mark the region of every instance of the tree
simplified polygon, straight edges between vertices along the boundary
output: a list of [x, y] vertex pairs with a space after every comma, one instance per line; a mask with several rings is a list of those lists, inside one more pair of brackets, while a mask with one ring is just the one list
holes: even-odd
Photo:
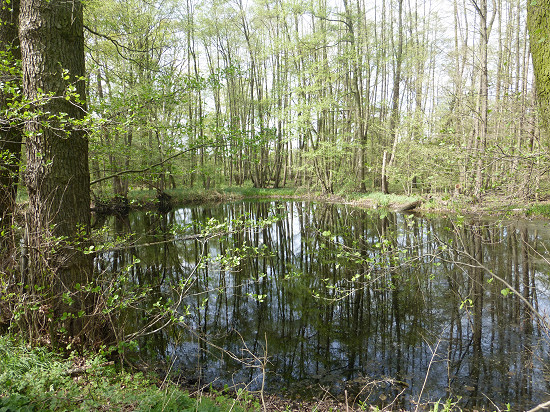
[[550, 0], [529, 0], [528, 5], [527, 23], [529, 34], [536, 88], [539, 102], [541, 122], [544, 131], [548, 137], [550, 134]]
[[494, 22], [495, 14], [489, 19], [488, 9], [486, 0], [482, 0], [478, 2], [472, 1], [480, 19], [479, 28], [480, 39], [479, 44], [480, 78], [479, 82], [478, 101], [479, 114], [478, 115], [476, 139], [477, 159], [477, 163], [474, 193], [476, 197], [479, 197], [482, 191], [484, 182], [484, 158], [487, 144], [489, 104], [488, 99], [488, 50], [489, 37], [493, 22]]
[[[144, 175], [116, 174], [133, 167], [145, 168], [171, 156], [180, 145], [182, 130], [191, 126], [184, 125], [185, 113], [181, 108], [189, 99], [191, 84], [203, 86], [201, 80], [183, 74], [185, 56], [179, 17], [174, 1], [165, 1], [161, 5], [149, 4], [140, 0], [125, 1], [119, 0], [103, 1], [95, 0], [86, 2], [85, 26], [87, 35], [87, 70], [91, 74], [88, 85], [88, 108], [104, 121], [102, 128], [90, 136], [90, 150], [93, 181], [111, 175], [111, 187], [117, 202], [126, 199], [131, 186], [142, 185], [162, 191], [169, 186], [175, 187], [174, 169], [169, 163], [153, 168]], [[105, 195], [103, 185], [93, 186], [100, 198]], [[193, 99], [193, 109], [198, 106]], [[187, 171], [181, 174], [188, 175], [192, 172]], [[196, 169], [194, 164], [187, 169]]]
[[87, 134], [79, 124], [85, 115], [83, 10], [81, 1], [51, 0], [21, 0], [19, 36], [21, 44], [24, 94], [29, 103], [31, 117], [26, 121], [27, 157], [26, 184], [29, 195], [29, 206], [27, 214], [27, 234], [29, 246], [29, 271], [25, 284], [28, 288], [28, 296], [41, 310], [26, 313], [30, 337], [35, 339], [44, 332], [44, 313], [48, 319], [50, 337], [54, 342], [62, 333], [79, 343], [90, 337], [90, 323], [84, 323], [89, 307], [88, 297], [75, 291], [79, 284], [84, 285], [91, 281], [92, 263], [91, 256], [85, 254], [83, 248], [90, 231], [90, 201]]
[[[394, 161], [396, 149], [398, 142], [397, 129], [398, 129], [400, 98], [400, 92], [401, 74], [403, 58], [403, 43], [404, 39], [403, 28], [403, 0], [398, 0], [398, 27], [397, 48], [395, 58], [395, 62], [393, 83], [392, 104], [389, 131], [389, 140], [392, 147], [391, 157], [387, 166], [391, 167]], [[385, 171], [382, 174], [382, 185], [381, 189], [383, 193], [389, 194], [387, 178]], [[385, 164], [386, 160], [386, 152], [384, 152], [383, 164]]]

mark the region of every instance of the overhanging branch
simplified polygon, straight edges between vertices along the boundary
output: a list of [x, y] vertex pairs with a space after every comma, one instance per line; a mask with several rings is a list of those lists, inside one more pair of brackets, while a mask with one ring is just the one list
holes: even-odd
[[90, 186], [97, 183], [119, 176], [127, 174], [142, 173], [147, 171], [153, 168], [161, 165], [181, 155], [197, 149], [208, 147], [225, 147], [225, 145], [217, 145], [206, 144], [202, 145], [195, 146], [190, 148], [179, 152], [159, 162], [148, 167], [143, 169], [127, 170], [121, 171], [109, 176], [103, 177], [90, 182]]

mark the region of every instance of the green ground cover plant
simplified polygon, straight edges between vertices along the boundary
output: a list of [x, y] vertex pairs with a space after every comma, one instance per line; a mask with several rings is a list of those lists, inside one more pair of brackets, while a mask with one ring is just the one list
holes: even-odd
[[24, 342], [8, 335], [0, 336], [0, 411], [71, 411], [75, 410], [142, 411], [199, 411], [206, 412], [229, 411], [244, 411], [248, 409], [230, 397], [219, 394], [213, 397], [204, 397], [194, 398], [174, 384], [139, 373], [134, 373], [124, 370], [95, 353], [83, 358], [74, 354], [67, 357], [63, 356], [43, 347], [30, 348]]

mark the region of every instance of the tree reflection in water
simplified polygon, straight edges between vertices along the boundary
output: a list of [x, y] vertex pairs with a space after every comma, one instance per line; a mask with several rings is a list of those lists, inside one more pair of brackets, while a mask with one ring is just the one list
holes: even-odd
[[[241, 384], [257, 390], [261, 384], [261, 357], [267, 349], [266, 391], [284, 389], [291, 395], [318, 394], [326, 389], [337, 396], [347, 390], [350, 401], [386, 404], [395, 400], [395, 406], [411, 407], [422, 393], [422, 402], [461, 397], [461, 406], [467, 408], [511, 402], [513, 409], [527, 408], [542, 400], [549, 389], [544, 369], [548, 349], [546, 331], [515, 294], [481, 267], [480, 263], [503, 279], [543, 314], [548, 307], [548, 266], [541, 256], [549, 242], [549, 232], [524, 222], [494, 222], [463, 219], [422, 218], [398, 214], [369, 212], [345, 206], [299, 202], [247, 202], [179, 208], [163, 215], [147, 212], [132, 212], [125, 222], [114, 220], [113, 233], [137, 232], [140, 245], [97, 257], [98, 269], [118, 271], [139, 257], [140, 263], [130, 268], [133, 283], [152, 285], [151, 297], [171, 294], [171, 287], [185, 280], [202, 257], [202, 264], [194, 274], [182, 309], [187, 327], [173, 326], [140, 341], [140, 355], [152, 360], [170, 359], [171, 370], [214, 385]], [[261, 227], [233, 231], [208, 239], [178, 240], [180, 233], [199, 234], [208, 220], [269, 219], [276, 215], [282, 216]], [[127, 334], [137, 330], [144, 320], [130, 310], [122, 320]]]

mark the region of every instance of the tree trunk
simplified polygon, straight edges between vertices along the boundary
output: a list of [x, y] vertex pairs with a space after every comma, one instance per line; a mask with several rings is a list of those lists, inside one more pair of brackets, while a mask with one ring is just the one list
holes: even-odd
[[[34, 102], [34, 118], [26, 122], [27, 139], [27, 163], [26, 182], [29, 195], [27, 222], [30, 264], [28, 289], [34, 293], [41, 288], [42, 295], [33, 297], [40, 299], [40, 310], [29, 314], [29, 321], [32, 326], [31, 338], [37, 338], [36, 334], [47, 332], [41, 329], [45, 314], [48, 319], [50, 337], [55, 345], [60, 337], [62, 342], [84, 343], [91, 337], [89, 327], [85, 320], [90, 309], [88, 299], [76, 290], [78, 284], [84, 285], [91, 281], [92, 267], [91, 255], [83, 254], [82, 246], [86, 244], [90, 230], [90, 200], [88, 158], [88, 139], [86, 133], [73, 122], [83, 118], [85, 111], [83, 12], [81, 1], [49, 0], [21, 0], [19, 33], [21, 42], [24, 92], [26, 98]], [[75, 94], [69, 96], [66, 91], [73, 86]]]
[[545, 141], [548, 142], [550, 135], [550, 0], [542, 0], [536, 2], [528, 1], [527, 27], [529, 31], [530, 45], [532, 56], [537, 94], [540, 110], [540, 116], [543, 132], [546, 138]]
[[384, 151], [383, 155], [383, 159], [381, 175], [381, 189], [382, 193], [387, 194], [389, 194], [389, 192], [387, 180], [386, 167], [387, 151]]
[[[389, 142], [392, 147], [390, 158], [386, 166], [382, 179], [387, 181], [387, 169], [391, 168], [395, 160], [397, 145], [398, 142], [397, 131], [399, 120], [400, 91], [401, 73], [403, 58], [403, 21], [402, 17], [403, 13], [403, 0], [398, 0], [398, 41], [395, 59], [395, 64], [393, 84], [392, 103], [392, 107], [389, 130]], [[386, 186], [386, 190], [388, 190], [387, 185]]]
[[478, 199], [481, 195], [485, 181], [485, 161], [484, 157], [486, 152], [488, 128], [488, 47], [489, 36], [494, 19], [495, 13], [492, 19], [488, 22], [488, 9], [486, 0], [482, 0], [475, 4], [480, 20], [480, 54], [479, 58], [480, 64], [479, 103], [480, 112], [478, 115], [478, 134], [477, 138], [478, 144], [477, 161], [475, 181], [474, 194]]

